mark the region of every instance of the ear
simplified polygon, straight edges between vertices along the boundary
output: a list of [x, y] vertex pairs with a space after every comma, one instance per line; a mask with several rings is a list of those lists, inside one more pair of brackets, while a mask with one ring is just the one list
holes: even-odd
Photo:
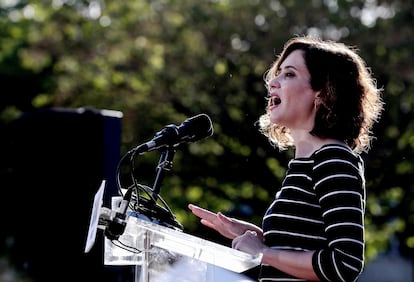
[[314, 106], [316, 110], [317, 110], [321, 104], [322, 102], [320, 95], [321, 91], [317, 91], [316, 93], [315, 91]]

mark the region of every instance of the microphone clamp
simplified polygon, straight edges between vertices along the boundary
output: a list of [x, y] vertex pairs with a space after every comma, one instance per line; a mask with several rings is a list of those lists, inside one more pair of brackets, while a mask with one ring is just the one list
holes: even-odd
[[120, 236], [124, 233], [127, 223], [127, 219], [126, 215], [118, 213], [116, 213], [115, 217], [111, 220], [109, 221], [109, 225], [105, 228], [104, 235], [110, 240], [118, 240]]

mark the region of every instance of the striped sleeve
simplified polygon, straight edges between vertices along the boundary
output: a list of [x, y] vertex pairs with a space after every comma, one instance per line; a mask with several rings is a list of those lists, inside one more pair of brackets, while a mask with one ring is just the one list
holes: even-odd
[[321, 206], [321, 214], [324, 224], [327, 241], [326, 247], [316, 252], [313, 257], [313, 266], [319, 278], [323, 281], [355, 281], [358, 277], [363, 269], [364, 249], [364, 221], [365, 199], [365, 183], [363, 173], [363, 164], [361, 158], [345, 148], [332, 146], [319, 151], [315, 155], [315, 160], [313, 169], [314, 183], [314, 188]]

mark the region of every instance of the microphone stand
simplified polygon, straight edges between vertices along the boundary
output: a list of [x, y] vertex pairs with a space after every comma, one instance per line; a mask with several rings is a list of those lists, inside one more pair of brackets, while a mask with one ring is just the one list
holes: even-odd
[[176, 150], [172, 145], [165, 147], [167, 148], [162, 151], [156, 170], [157, 171], [155, 180], [152, 189], [152, 199], [153, 197], [155, 204], [157, 200], [160, 190], [161, 184], [164, 178], [166, 172], [172, 170], [173, 161], [172, 163]]
[[[161, 184], [165, 176], [166, 172], [172, 170], [173, 159], [176, 152], [175, 146], [171, 145], [162, 148], [161, 155], [158, 164], [156, 168], [156, 177], [153, 184], [153, 187], [146, 190], [148, 194], [149, 198], [137, 196], [138, 205], [136, 211], [137, 212], [148, 217], [151, 221], [176, 229], [183, 230], [183, 226], [175, 219], [175, 217], [165, 201], [162, 198], [159, 194], [160, 190]], [[162, 203], [162, 205], [157, 203], [159, 199]]]
[[[171, 170], [173, 162], [172, 161], [176, 151], [172, 145], [168, 145], [162, 152], [156, 169], [157, 172], [152, 189], [152, 195], [151, 199], [153, 199], [152, 203], [152, 207], [154, 211], [158, 211], [157, 206], [157, 201], [160, 190], [161, 184], [164, 178], [166, 172]], [[144, 253], [144, 262], [142, 266], [141, 271], [137, 265], [135, 268], [135, 278], [137, 282], [140, 275], [142, 282], [150, 282], [149, 272], [150, 252], [149, 254], [150, 245], [150, 241], [149, 234], [146, 234], [144, 241], [146, 251]]]

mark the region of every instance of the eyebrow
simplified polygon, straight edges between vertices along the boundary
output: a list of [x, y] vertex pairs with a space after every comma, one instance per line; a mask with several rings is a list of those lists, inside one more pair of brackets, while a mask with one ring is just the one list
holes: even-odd
[[[298, 70], [298, 68], [295, 68], [297, 67], [290, 65], [285, 66], [283, 69], [291, 69], [289, 68], [296, 70]], [[282, 69], [280, 66], [277, 70], [277, 71], [281, 71]]]

